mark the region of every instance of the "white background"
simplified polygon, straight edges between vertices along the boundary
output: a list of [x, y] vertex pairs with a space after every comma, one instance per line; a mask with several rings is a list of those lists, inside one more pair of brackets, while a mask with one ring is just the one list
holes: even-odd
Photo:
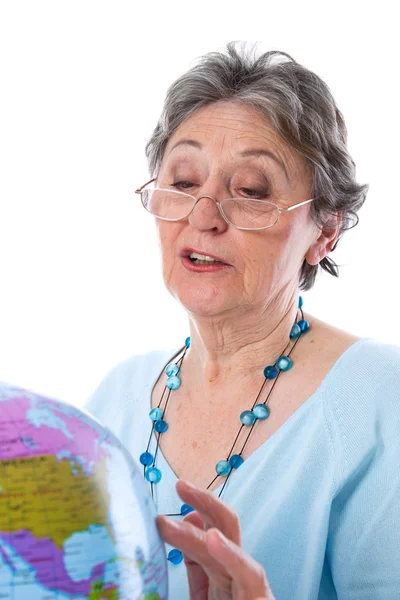
[[359, 183], [370, 183], [370, 191], [357, 227], [346, 234], [332, 256], [341, 266], [339, 281], [323, 273], [314, 289], [304, 295], [305, 310], [343, 329], [397, 344], [400, 334], [398, 293], [399, 193], [399, 38], [394, 2], [334, 2], [203, 2], [138, 2], [33, 1], [0, 1], [0, 282], [0, 379], [81, 405], [115, 363], [135, 353], [181, 345], [188, 334], [187, 316], [163, 287], [152, 218], [141, 208], [139, 197], [132, 192], [149, 178], [143, 148], [156, 124], [167, 87], [205, 52], [223, 49], [232, 40], [260, 41], [259, 50], [282, 49], [323, 78], [329, 84], [349, 129], [349, 148], [356, 162]]

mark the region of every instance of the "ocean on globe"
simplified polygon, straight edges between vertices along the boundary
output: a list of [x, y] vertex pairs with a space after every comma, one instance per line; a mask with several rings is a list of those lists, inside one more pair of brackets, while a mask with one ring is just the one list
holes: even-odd
[[8, 600], [165, 600], [167, 596], [167, 564], [164, 545], [158, 534], [155, 522], [156, 512], [140, 472], [131, 457], [114, 435], [85, 413], [67, 404], [0, 382], [0, 599]]

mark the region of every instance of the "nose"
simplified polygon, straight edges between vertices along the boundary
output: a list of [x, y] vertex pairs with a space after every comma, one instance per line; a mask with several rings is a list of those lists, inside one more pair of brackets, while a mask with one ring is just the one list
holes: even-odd
[[229, 226], [221, 214], [215, 197], [203, 194], [197, 198], [196, 203], [188, 218], [189, 222], [191, 226], [200, 230], [206, 230], [213, 229], [223, 233]]

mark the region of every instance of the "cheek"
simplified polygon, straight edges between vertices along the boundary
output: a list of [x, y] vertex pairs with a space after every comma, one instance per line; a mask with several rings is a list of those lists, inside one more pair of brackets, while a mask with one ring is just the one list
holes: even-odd
[[158, 238], [161, 250], [164, 256], [164, 254], [171, 245], [172, 241], [171, 234], [171, 228], [167, 227], [168, 223], [161, 221], [156, 221], [156, 225]]
[[295, 259], [299, 252], [301, 253], [306, 240], [309, 234], [307, 225], [304, 216], [300, 214], [297, 215], [288, 213], [281, 216], [281, 227], [277, 231], [276, 243], [277, 251], [285, 258], [291, 257]]
[[290, 236], [290, 232], [281, 227], [277, 227], [255, 235], [250, 238], [243, 248], [242, 256], [246, 257], [245, 261], [248, 267], [254, 270], [261, 270], [270, 269], [279, 261], [279, 257], [284, 254], [286, 249], [288, 236]]
[[249, 289], [255, 287], [263, 291], [266, 285], [278, 285], [280, 280], [285, 279], [288, 273], [295, 269], [291, 262], [294, 260], [296, 252], [296, 240], [298, 233], [296, 229], [290, 225], [286, 226], [277, 227], [275, 231], [271, 230], [263, 233], [258, 236], [254, 236], [243, 248], [244, 285]]
[[178, 254], [180, 249], [178, 238], [182, 228], [167, 222], [159, 221], [156, 226], [159, 245], [160, 247], [163, 266], [165, 268], [171, 267], [174, 261], [179, 260]]

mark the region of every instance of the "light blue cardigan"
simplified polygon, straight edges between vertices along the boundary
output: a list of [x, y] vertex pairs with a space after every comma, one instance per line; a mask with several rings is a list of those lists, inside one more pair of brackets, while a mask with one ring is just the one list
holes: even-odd
[[[383, 343], [371, 338], [363, 338], [351, 346], [337, 361], [316, 392], [232, 475], [222, 496], [238, 513], [242, 527], [244, 549], [263, 565], [276, 600], [400, 600], [400, 347]], [[161, 372], [180, 349], [176, 348], [170, 351], [160, 350], [133, 357], [112, 368], [85, 407], [117, 435], [136, 460], [146, 447], [151, 425], [149, 417], [151, 391]], [[179, 512], [181, 504], [175, 491], [176, 477], [160, 452], [158, 462], [164, 476], [157, 486], [155, 499], [160, 513]], [[169, 565], [169, 597], [173, 600], [188, 600], [185, 566], [177, 566]]]

